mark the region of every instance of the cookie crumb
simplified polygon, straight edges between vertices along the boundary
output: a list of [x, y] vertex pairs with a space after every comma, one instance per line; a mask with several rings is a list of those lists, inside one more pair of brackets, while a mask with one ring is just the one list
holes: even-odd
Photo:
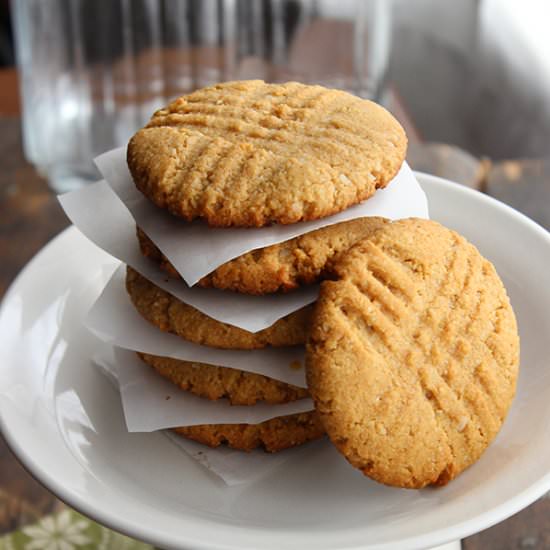
[[302, 367], [302, 365], [300, 361], [296, 360], [290, 363], [290, 368], [293, 370], [300, 370]]

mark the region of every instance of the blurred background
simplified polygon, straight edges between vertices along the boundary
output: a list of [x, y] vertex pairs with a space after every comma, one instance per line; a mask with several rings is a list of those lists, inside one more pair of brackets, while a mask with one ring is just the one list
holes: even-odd
[[262, 78], [272, 81], [301, 80], [336, 87], [382, 102], [404, 122], [412, 142], [438, 142], [457, 146], [472, 155], [494, 159], [546, 157], [550, 132], [550, 43], [545, 23], [550, 20], [550, 3], [546, 0], [437, 0], [74, 0], [24, 0], [11, 3], [1, 0], [0, 59], [5, 68], [19, 62], [25, 154], [60, 192], [98, 176], [90, 159], [107, 149], [124, 144], [132, 133], [147, 121], [152, 112], [175, 96], [218, 81], [242, 78]]
[[[271, 81], [301, 80], [339, 88], [382, 103], [403, 123], [410, 140], [408, 160], [414, 169], [434, 173], [488, 193], [520, 210], [550, 229], [550, 73], [550, 0], [191, 0], [12, 0], [0, 0], [0, 279], [0, 297], [21, 268], [47, 241], [68, 225], [54, 195], [98, 178], [92, 159], [105, 150], [124, 145], [133, 132], [146, 123], [153, 111], [178, 95], [218, 81], [241, 78], [261, 78]], [[64, 505], [23, 470], [0, 437], [0, 536], [62, 509]], [[550, 549], [550, 499], [542, 499], [505, 523], [462, 541], [464, 550]]]

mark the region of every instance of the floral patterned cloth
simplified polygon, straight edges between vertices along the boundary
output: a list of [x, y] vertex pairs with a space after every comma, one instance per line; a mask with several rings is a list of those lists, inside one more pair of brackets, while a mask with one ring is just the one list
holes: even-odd
[[37, 523], [26, 526], [14, 532], [0, 538], [0, 550], [140, 550], [153, 549], [150, 545], [136, 541], [106, 528], [70, 509], [66, 508], [56, 514], [47, 516]]

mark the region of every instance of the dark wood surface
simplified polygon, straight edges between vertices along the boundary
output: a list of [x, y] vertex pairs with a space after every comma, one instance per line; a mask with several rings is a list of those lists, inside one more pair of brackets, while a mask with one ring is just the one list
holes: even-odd
[[[16, 117], [0, 117], [0, 297], [4, 294], [12, 280], [37, 251], [69, 223], [46, 183], [24, 159], [21, 148], [20, 129], [20, 119]], [[60, 504], [56, 498], [26, 472], [8, 448], [3, 438], [0, 436], [0, 533], [6, 533], [22, 525], [33, 522], [40, 517], [55, 510]]]
[[[2, 165], [0, 172], [0, 297], [26, 263], [41, 247], [66, 226], [68, 222], [47, 184], [23, 158], [18, 117], [0, 117], [0, 157]], [[447, 146], [433, 144], [425, 146], [415, 146], [410, 158], [413, 167], [443, 175], [450, 175], [464, 184], [483, 189], [531, 215], [550, 228], [550, 161], [509, 162], [492, 165], [489, 161], [476, 159]], [[63, 505], [25, 471], [0, 437], [0, 534], [31, 522]], [[464, 550], [484, 550], [543, 549], [550, 548], [550, 499], [541, 499], [520, 513], [494, 527], [463, 541]]]

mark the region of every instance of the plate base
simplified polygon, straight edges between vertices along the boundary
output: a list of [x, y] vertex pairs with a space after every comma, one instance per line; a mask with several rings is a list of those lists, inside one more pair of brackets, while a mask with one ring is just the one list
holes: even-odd
[[[82, 320], [117, 264], [72, 228], [55, 239], [26, 268], [6, 294], [0, 310], [0, 426], [9, 445], [31, 473], [68, 504], [109, 527], [165, 549], [190, 548], [197, 550], [256, 550], [260, 540], [264, 550], [332, 550], [339, 548], [378, 550], [427, 549], [448, 540], [463, 538], [489, 527], [524, 508], [550, 489], [550, 378], [548, 366], [548, 335], [550, 331], [550, 291], [548, 285], [549, 234], [526, 218], [483, 195], [432, 177], [418, 176], [430, 202], [431, 217], [462, 233], [495, 265], [509, 293], [520, 326], [522, 362], [516, 398], [501, 432], [478, 462], [445, 487], [419, 491], [397, 490], [373, 482], [351, 467], [326, 441], [303, 450], [305, 454], [253, 483], [229, 488], [158, 433], [127, 433], [119, 395], [90, 363], [98, 345], [82, 326]], [[438, 548], [458, 550], [459, 542]]]
[[439, 546], [431, 548], [430, 550], [461, 550], [462, 546], [461, 545], [461, 541], [455, 541], [450, 543], [449, 543]]

